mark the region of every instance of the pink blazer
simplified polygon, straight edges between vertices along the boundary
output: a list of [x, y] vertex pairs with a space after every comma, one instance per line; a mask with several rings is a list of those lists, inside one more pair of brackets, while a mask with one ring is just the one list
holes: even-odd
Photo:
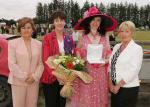
[[24, 41], [22, 37], [17, 39], [9, 41], [8, 44], [8, 65], [10, 70], [9, 79], [8, 77], [8, 82], [11, 84], [22, 86], [27, 86], [27, 82], [26, 84], [25, 79], [26, 79], [28, 74], [32, 74], [36, 82], [34, 83], [39, 83], [40, 78], [42, 74], [44, 67], [43, 68], [42, 57], [42, 46], [41, 42], [38, 41], [34, 39], [31, 39], [31, 43], [32, 57], [30, 60], [28, 52], [24, 42]]

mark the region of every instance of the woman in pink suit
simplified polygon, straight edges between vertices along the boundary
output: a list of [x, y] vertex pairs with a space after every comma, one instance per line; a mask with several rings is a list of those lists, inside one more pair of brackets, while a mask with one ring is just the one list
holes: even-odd
[[62, 11], [57, 11], [52, 14], [52, 19], [54, 27], [54, 30], [48, 34], [44, 36], [43, 43], [43, 47], [42, 54], [44, 66], [44, 71], [42, 75], [41, 80], [43, 88], [43, 90], [45, 98], [45, 102], [46, 106], [44, 107], [65, 107], [66, 99], [60, 96], [60, 90], [62, 86], [60, 85], [56, 78], [52, 73], [53, 69], [49, 68], [47, 64], [44, 62], [49, 58], [47, 57], [63, 54], [72, 54], [73, 44], [73, 40], [70, 35], [66, 35], [64, 32], [64, 28], [65, 24], [66, 16]]
[[43, 71], [43, 65], [41, 56], [42, 50], [42, 43], [36, 40], [31, 37], [33, 31], [35, 30], [34, 25], [32, 19], [25, 17], [18, 21], [18, 32], [20, 32], [21, 36], [20, 38], [13, 40], [11, 40], [8, 44], [8, 63], [10, 71], [8, 81], [11, 85], [12, 91], [13, 107], [37, 107], [38, 94], [39, 88], [39, 81]]
[[[79, 79], [74, 82], [74, 92], [69, 104], [68, 102], [68, 106], [71, 107], [108, 107], [108, 83], [107, 64], [109, 60], [108, 60], [111, 53], [110, 47], [107, 39], [105, 35], [107, 31], [110, 31], [116, 28], [117, 26], [117, 22], [111, 17], [107, 15], [100, 13], [98, 9], [95, 7], [91, 7], [90, 9], [85, 12], [84, 17], [79, 23], [77, 23], [76, 27], [80, 27], [84, 28], [85, 32], [85, 34], [82, 39], [78, 44], [77, 47], [77, 55], [78, 55], [86, 61], [87, 72], [93, 77], [93, 81], [91, 83], [87, 84], [80, 80]], [[96, 53], [94, 52], [100, 52], [96, 54], [94, 54], [93, 57], [90, 59], [89, 57], [91, 53]], [[97, 60], [96, 62], [96, 59], [100, 59], [103, 61]], [[96, 57], [94, 55], [99, 55]], [[93, 50], [95, 51], [90, 51]], [[95, 57], [95, 60], [92, 59], [94, 59]], [[101, 55], [100, 53], [101, 51]]]

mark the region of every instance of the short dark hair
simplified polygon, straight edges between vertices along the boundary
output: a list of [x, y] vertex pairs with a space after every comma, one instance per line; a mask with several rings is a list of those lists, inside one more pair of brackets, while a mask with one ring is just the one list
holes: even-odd
[[[96, 17], [91, 17], [93, 18], [88, 18], [90, 19], [86, 21], [88, 22], [85, 24], [86, 28], [85, 26], [85, 31], [84, 31], [86, 35], [90, 32], [90, 25], [91, 21]], [[103, 22], [103, 20], [102, 20], [100, 25], [100, 29], [96, 30], [100, 33], [98, 34], [101, 34], [101, 36], [105, 36], [106, 31], [105, 30], [102, 26], [101, 28], [101, 26]]]
[[64, 12], [62, 11], [56, 11], [52, 13], [51, 20], [53, 24], [54, 20], [55, 19], [59, 18], [65, 20], [66, 22], [66, 16]]
[[17, 21], [18, 23], [18, 32], [22, 31], [20, 30], [22, 29], [20, 28], [25, 26], [25, 24], [30, 23], [32, 27], [32, 30], [35, 31], [35, 28], [34, 23], [32, 19], [28, 17], [24, 17], [22, 18]]

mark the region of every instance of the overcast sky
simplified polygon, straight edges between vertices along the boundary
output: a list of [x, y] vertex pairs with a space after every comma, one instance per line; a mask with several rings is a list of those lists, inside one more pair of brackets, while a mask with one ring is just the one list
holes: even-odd
[[[2, 18], [11, 19], [15, 19], [15, 20], [17, 19], [25, 16], [30, 17], [35, 17], [36, 11], [36, 7], [38, 3], [38, 2], [47, 3], [51, 2], [53, 0], [0, 0], [0, 19]], [[92, 1], [94, 3], [98, 3], [103, 2], [101, 3], [107, 4], [113, 2], [119, 3], [120, 1], [124, 2], [127, 1], [131, 3], [135, 3], [136, 2], [139, 6], [143, 5], [150, 4], [150, 0], [87, 0], [90, 2]], [[77, 1], [80, 5], [80, 6], [84, 6], [83, 5], [86, 0], [75, 0], [73, 1]], [[69, 0], [65, 0], [63, 1], [67, 1]]]

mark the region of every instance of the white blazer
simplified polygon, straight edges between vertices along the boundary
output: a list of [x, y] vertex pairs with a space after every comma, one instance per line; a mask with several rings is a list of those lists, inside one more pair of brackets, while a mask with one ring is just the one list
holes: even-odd
[[31, 39], [31, 43], [32, 59], [30, 59], [30, 57], [24, 42], [23, 38], [22, 37], [17, 39], [9, 41], [8, 44], [8, 63], [10, 71], [9, 78], [8, 77], [8, 82], [11, 84], [22, 86], [25, 86], [29, 85], [25, 82], [25, 78], [26, 80], [28, 74], [32, 74], [35, 80], [36, 80], [35, 84], [36, 83], [38, 84], [44, 68], [43, 66], [42, 59], [42, 46], [41, 42], [34, 39]]
[[[132, 39], [127, 46], [121, 53], [118, 58], [116, 64], [116, 80], [117, 84], [122, 78], [126, 83], [123, 87], [134, 87], [139, 86], [139, 79], [138, 75], [140, 71], [142, 63], [143, 57], [143, 52], [142, 47], [137, 44], [136, 44]], [[111, 63], [111, 59], [115, 52], [120, 48], [121, 44], [120, 42], [119, 44], [115, 45], [115, 48], [114, 46], [112, 54], [109, 61], [110, 65]]]

